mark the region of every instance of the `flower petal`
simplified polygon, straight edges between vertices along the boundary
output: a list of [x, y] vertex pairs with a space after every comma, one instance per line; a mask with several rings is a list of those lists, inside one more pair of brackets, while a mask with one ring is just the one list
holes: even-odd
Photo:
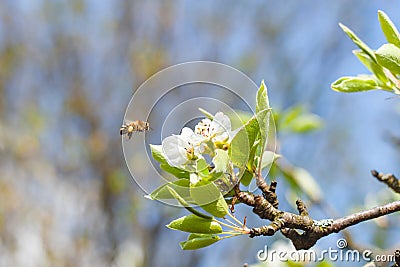
[[217, 112], [214, 117], [214, 119], [211, 124], [217, 129], [217, 133], [228, 132], [232, 131], [231, 130], [231, 123], [229, 117], [225, 115], [225, 114], [221, 112]]
[[190, 141], [192, 135], [194, 135], [194, 134], [193, 130], [187, 127], [184, 127], [181, 131], [181, 132], [180, 136], [186, 139], [188, 140], [186, 141]]
[[162, 148], [167, 160], [169, 164], [173, 166], [180, 167], [184, 165], [188, 160], [187, 153], [187, 149], [189, 146], [186, 140], [181, 136], [177, 135], [173, 135], [166, 138], [162, 141]]

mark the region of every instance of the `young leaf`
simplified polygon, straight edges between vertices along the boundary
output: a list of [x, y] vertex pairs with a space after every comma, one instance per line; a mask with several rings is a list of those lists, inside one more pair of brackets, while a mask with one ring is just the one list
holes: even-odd
[[184, 178], [188, 179], [189, 178], [189, 174], [190, 173], [185, 170], [172, 166], [169, 165], [166, 159], [162, 149], [162, 145], [154, 145], [150, 145], [152, 155], [155, 160], [159, 162], [160, 162], [160, 168], [167, 172], [172, 174], [173, 175], [178, 178]]
[[267, 109], [269, 108], [269, 104], [267, 88], [264, 82], [264, 80], [262, 80], [261, 84], [258, 90], [256, 100], [256, 113], [260, 112], [262, 110]]
[[246, 169], [244, 173], [241, 178], [240, 182], [245, 186], [248, 186], [250, 183], [254, 175], [253, 174], [253, 173]]
[[293, 106], [292, 106], [288, 109], [282, 112], [280, 112], [280, 114], [277, 119], [280, 131], [288, 127], [293, 120], [294, 120], [303, 113], [305, 112], [305, 107], [302, 105], [295, 105]]
[[205, 205], [201, 206], [201, 208], [209, 213], [214, 216], [219, 218], [223, 218], [229, 211], [228, 205], [227, 204], [224, 198], [220, 192], [220, 197], [215, 201]]
[[169, 199], [173, 199], [175, 198], [170, 192], [167, 187], [169, 187], [175, 190], [177, 194], [183, 198], [184, 199], [190, 199], [189, 184], [189, 180], [187, 179], [181, 179], [176, 181], [167, 183], [159, 187], [153, 191], [150, 195], [146, 195], [145, 197], [150, 199], [152, 200]]
[[165, 163], [161, 163], [160, 166], [161, 169], [169, 173], [170, 173], [176, 177], [180, 179], [182, 178], [185, 179], [189, 179], [190, 172], [189, 174], [189, 172], [179, 168], [168, 165], [170, 164]]
[[150, 144], [151, 152], [154, 159], [159, 162], [162, 163], [168, 164], [163, 152], [162, 147], [162, 145], [154, 145]]
[[171, 222], [167, 225], [168, 228], [181, 231], [193, 233], [212, 234], [222, 233], [222, 228], [220, 224], [216, 221], [212, 219], [205, 219], [201, 217], [199, 217], [193, 214], [191, 214], [177, 219]]
[[234, 164], [240, 168], [242, 168], [246, 165], [248, 160], [249, 160], [249, 156], [250, 150], [253, 145], [254, 141], [255, 141], [259, 131], [259, 125], [255, 116], [253, 116], [236, 134], [232, 140], [228, 152], [229, 156], [231, 160]]
[[390, 19], [383, 11], [379, 10], [378, 13], [378, 18], [381, 25], [382, 30], [388, 42], [400, 47], [400, 36], [398, 30]]
[[212, 160], [213, 162], [215, 167], [214, 171], [218, 173], [219, 172], [224, 172], [224, 174], [227, 170], [227, 165], [229, 160], [228, 151], [226, 151], [221, 149], [217, 149], [215, 150], [216, 154]]
[[385, 74], [382, 67], [372, 60], [371, 59], [366, 53], [361, 50], [353, 50], [353, 54], [373, 73], [382, 83], [382, 84], [385, 85], [387, 84], [389, 80]]
[[259, 156], [262, 154], [265, 149], [265, 148], [267, 141], [268, 134], [270, 134], [270, 130], [269, 123], [272, 116], [271, 111], [271, 109], [266, 109], [262, 110], [256, 114], [257, 121], [259, 125], [260, 139], [260, 147], [258, 155]]
[[251, 171], [253, 168], [255, 157], [256, 154], [259, 149], [259, 145], [261, 140], [259, 139], [254, 142], [249, 154], [249, 160], [246, 166], [247, 168], [247, 170]]
[[339, 25], [342, 29], [352, 40], [359, 48], [363, 51], [375, 62], [376, 62], [376, 59], [373, 50], [366, 45], [358, 36], [347, 27], [344, 25], [340, 23], [339, 24]]
[[220, 191], [214, 183], [209, 183], [201, 185], [201, 183], [197, 183], [196, 185], [190, 187], [190, 194], [195, 203], [201, 207], [204, 210], [216, 217], [223, 217], [227, 214], [229, 209], [227, 204], [223, 196]]
[[236, 111], [231, 111], [226, 114], [230, 119], [231, 121], [231, 125], [232, 129], [237, 129], [241, 127], [248, 121], [253, 117], [253, 114], [250, 112], [238, 110], [234, 110]]
[[199, 176], [203, 177], [207, 177], [209, 174], [208, 165], [205, 159], [201, 158], [196, 161], [196, 171], [199, 175]]
[[333, 83], [331, 84], [331, 88], [336, 91], [348, 93], [353, 92], [357, 92], [381, 89], [376, 80], [371, 77], [365, 76], [360, 76], [356, 77], [342, 77], [337, 80]]
[[189, 205], [174, 189], [168, 186], [167, 187], [167, 188], [173, 197], [186, 209], [192, 213], [200, 217], [207, 219], [211, 219], [212, 217], [205, 214], [199, 211], [198, 211]]
[[400, 48], [392, 44], [384, 44], [375, 52], [378, 63], [382, 66], [388, 69], [392, 72], [396, 74], [400, 74]]
[[303, 114], [299, 116], [293, 121], [291, 122], [290, 126], [290, 130], [295, 133], [304, 133], [312, 131], [321, 128], [322, 124], [322, 119], [318, 116], [314, 114], [306, 113], [308, 114]]
[[188, 240], [181, 242], [180, 243], [181, 248], [184, 250], [193, 250], [205, 247], [210, 245], [220, 240], [221, 239], [220, 237], [216, 235], [196, 234], [190, 234], [188, 238]]
[[198, 108], [200, 112], [202, 112], [208, 119], [212, 120], [214, 119], [214, 115], [213, 115], [209, 112], [201, 108]]
[[292, 107], [288, 110], [282, 113], [279, 119], [280, 119], [278, 123], [280, 131], [289, 131], [297, 133], [303, 133], [311, 131], [320, 128], [322, 125], [322, 121], [320, 117], [314, 114], [308, 113], [303, 105], [297, 105]]
[[271, 109], [264, 109], [259, 112], [252, 117], [237, 133], [232, 140], [228, 151], [231, 161], [238, 167], [242, 169], [245, 167], [250, 159], [250, 154], [256, 141], [256, 139], [260, 132], [260, 146], [262, 151], [266, 143], [267, 131], [269, 127], [269, 116]]

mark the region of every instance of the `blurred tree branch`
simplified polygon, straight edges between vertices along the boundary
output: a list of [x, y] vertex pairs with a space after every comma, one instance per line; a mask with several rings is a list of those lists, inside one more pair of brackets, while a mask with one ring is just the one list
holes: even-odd
[[397, 193], [400, 193], [400, 181], [392, 174], [388, 174], [380, 173], [377, 171], [372, 169], [371, 174], [380, 181], [384, 183]]

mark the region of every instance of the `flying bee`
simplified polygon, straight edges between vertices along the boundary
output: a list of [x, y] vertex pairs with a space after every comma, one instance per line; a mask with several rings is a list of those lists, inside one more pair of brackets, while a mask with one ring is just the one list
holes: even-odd
[[150, 129], [149, 123], [146, 121], [138, 120], [134, 120], [136, 121], [129, 121], [122, 125], [120, 129], [120, 135], [127, 135], [130, 140], [134, 132], [141, 132], [146, 131]]

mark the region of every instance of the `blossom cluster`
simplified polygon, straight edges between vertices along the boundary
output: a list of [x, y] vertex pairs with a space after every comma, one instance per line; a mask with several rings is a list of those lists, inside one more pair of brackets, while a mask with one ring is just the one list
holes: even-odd
[[194, 131], [187, 127], [183, 128], [180, 135], [173, 135], [166, 138], [162, 141], [162, 150], [167, 160], [170, 165], [176, 167], [190, 171], [194, 171], [196, 160], [203, 158], [207, 154], [212, 158], [214, 157], [216, 148], [226, 150], [229, 148], [229, 144], [232, 139], [231, 122], [228, 116], [221, 112], [217, 112], [212, 119], [205, 118], [196, 125]]

